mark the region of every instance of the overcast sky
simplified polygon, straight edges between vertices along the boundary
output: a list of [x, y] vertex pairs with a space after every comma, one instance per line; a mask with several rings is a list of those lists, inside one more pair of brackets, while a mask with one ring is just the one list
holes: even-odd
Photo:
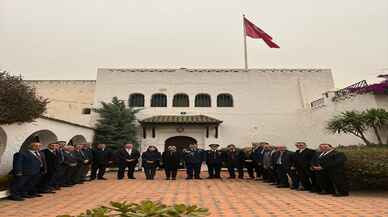
[[248, 39], [248, 55], [250, 68], [332, 68], [337, 88], [364, 79], [376, 81], [375, 77], [388, 67], [388, 0], [327, 0], [323, 1], [301, 0], [288, 1], [272, 0], [84, 0], [0, 0], [0, 69], [22, 74], [25, 79], [95, 79], [97, 67], [123, 67], [127, 68], [146, 67], [169, 68], [183, 67], [192, 68], [243, 68], [242, 14], [245, 13], [250, 20], [271, 35], [281, 48], [277, 49], [270, 49], [260, 40]]

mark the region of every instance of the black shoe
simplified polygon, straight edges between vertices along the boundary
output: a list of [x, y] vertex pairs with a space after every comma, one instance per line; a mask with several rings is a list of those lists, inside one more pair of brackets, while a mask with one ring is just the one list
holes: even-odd
[[339, 194], [335, 194], [332, 196], [337, 197], [344, 197], [349, 196], [349, 193], [337, 193]]
[[137, 179], [134, 177], [130, 177], [127, 179]]
[[289, 186], [287, 185], [278, 185], [275, 187], [280, 188], [289, 188]]
[[166, 180], [170, 180], [170, 177], [166, 177]]
[[194, 178], [197, 180], [201, 180], [203, 178], [197, 177]]
[[194, 178], [192, 177], [186, 177], [186, 180], [192, 180]]
[[18, 201], [24, 201], [25, 199], [19, 196], [9, 196], [8, 198], [9, 200]]
[[173, 177], [172, 180], [176, 180], [176, 177]]
[[235, 177], [228, 177], [228, 179], [235, 179]]
[[21, 195], [22, 198], [34, 198], [34, 197], [28, 194], [24, 195]]
[[38, 194], [30, 194], [30, 196], [35, 197], [42, 197], [44, 195]]
[[98, 180], [107, 180], [107, 179], [103, 177], [99, 177]]

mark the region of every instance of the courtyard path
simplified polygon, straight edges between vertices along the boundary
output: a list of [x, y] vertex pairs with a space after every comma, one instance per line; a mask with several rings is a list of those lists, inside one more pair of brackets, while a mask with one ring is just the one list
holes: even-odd
[[107, 175], [108, 180], [89, 182], [69, 188], [64, 188], [55, 194], [45, 194], [44, 197], [31, 199], [21, 202], [15, 202], [4, 199], [0, 201], [0, 217], [54, 217], [61, 214], [78, 214], [97, 205], [107, 205], [111, 201], [134, 201], [138, 202], [145, 199], [158, 200], [167, 204], [178, 203], [196, 204], [200, 206], [209, 208], [212, 217], [262, 217], [269, 216], [273, 217], [284, 216], [290, 217], [313, 216], [321, 217], [326, 216], [330, 217], [337, 216], [368, 216], [379, 217], [388, 216], [388, 193], [354, 193], [350, 197], [336, 198], [327, 195], [323, 196], [305, 192], [298, 192], [287, 189], [279, 189], [259, 181], [247, 180], [184, 180], [184, 171], [179, 173], [179, 179], [175, 181], [164, 180], [160, 172], [156, 180], [150, 181], [145, 180], [142, 173], [136, 173], [137, 180], [116, 180], [113, 173]]

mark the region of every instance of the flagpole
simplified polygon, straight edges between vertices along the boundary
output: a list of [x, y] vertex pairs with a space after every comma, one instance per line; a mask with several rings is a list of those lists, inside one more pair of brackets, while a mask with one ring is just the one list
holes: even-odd
[[243, 28], [244, 44], [244, 61], [245, 71], [249, 70], [248, 69], [248, 65], [247, 52], [246, 35], [246, 31], [245, 27], [246, 29], [245, 22], [245, 16], [243, 13]]

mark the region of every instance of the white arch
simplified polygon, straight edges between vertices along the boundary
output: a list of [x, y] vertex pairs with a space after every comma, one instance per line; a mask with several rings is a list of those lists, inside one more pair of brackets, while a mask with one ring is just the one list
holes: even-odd
[[82, 144], [87, 142], [86, 138], [82, 135], [76, 135], [74, 136], [69, 140], [68, 144], [71, 145], [75, 145]]
[[7, 144], [7, 137], [6, 133], [3, 129], [3, 128], [0, 127], [0, 164], [1, 162], [2, 156], [6, 148]]
[[33, 133], [29, 136], [27, 138], [23, 143], [20, 149], [21, 150], [23, 150], [27, 148], [29, 144], [30, 144], [33, 142], [39, 142], [44, 146], [42, 147], [47, 147], [48, 144], [53, 142], [57, 141], [57, 137], [55, 133], [49, 130], [45, 129], [46, 130], [40, 130]]

